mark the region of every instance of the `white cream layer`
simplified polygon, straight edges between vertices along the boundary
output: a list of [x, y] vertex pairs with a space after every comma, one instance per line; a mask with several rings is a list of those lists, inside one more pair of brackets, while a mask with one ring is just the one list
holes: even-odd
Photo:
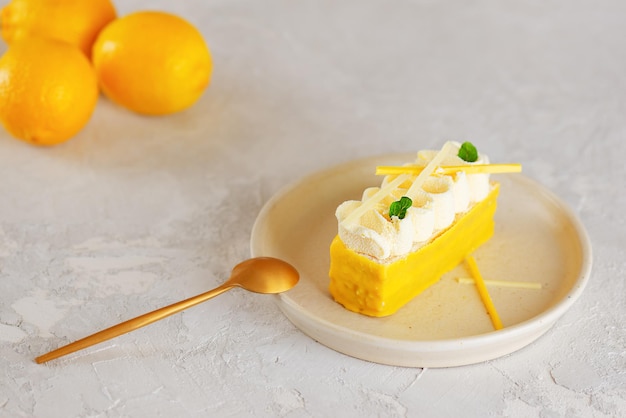
[[[457, 214], [462, 214], [471, 208], [475, 203], [484, 199], [490, 191], [489, 174], [467, 174], [461, 171], [451, 175], [443, 175], [436, 172], [423, 183], [421, 189], [409, 197], [414, 201], [403, 220], [396, 217], [388, 218], [389, 205], [406, 195], [411, 185], [410, 181], [403, 183], [371, 209], [367, 211], [355, 221], [343, 222], [352, 212], [378, 191], [381, 187], [372, 187], [365, 190], [361, 199], [343, 202], [336, 210], [336, 216], [339, 224], [338, 233], [342, 241], [348, 248], [381, 261], [406, 255], [424, 245], [434, 236], [451, 225]], [[479, 154], [479, 159], [473, 163], [467, 163], [456, 155], [460, 144], [453, 142], [452, 152], [445, 157], [441, 165], [453, 166], [458, 165], [489, 164], [487, 155]], [[419, 151], [416, 160], [409, 164], [426, 166], [440, 151]], [[381, 188], [389, 183], [391, 177], [387, 176], [382, 180]]]

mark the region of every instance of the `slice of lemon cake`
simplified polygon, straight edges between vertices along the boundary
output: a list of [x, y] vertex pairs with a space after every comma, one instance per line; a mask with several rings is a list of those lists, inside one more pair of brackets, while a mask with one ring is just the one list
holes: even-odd
[[337, 208], [338, 234], [330, 245], [330, 292], [333, 298], [348, 310], [376, 317], [391, 315], [424, 290], [438, 281], [443, 274], [456, 266], [477, 248], [492, 237], [494, 230], [494, 216], [500, 184], [490, 181], [489, 173], [519, 171], [519, 164], [491, 165], [486, 156], [478, 153], [472, 143], [447, 142], [440, 151], [419, 151], [414, 162], [401, 167], [379, 167], [379, 173], [392, 173], [385, 176], [380, 187], [366, 188], [360, 201], [346, 201]]

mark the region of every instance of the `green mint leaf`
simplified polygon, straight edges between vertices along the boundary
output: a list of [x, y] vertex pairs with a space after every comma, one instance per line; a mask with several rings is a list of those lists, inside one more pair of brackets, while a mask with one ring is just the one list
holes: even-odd
[[476, 147], [470, 142], [464, 142], [461, 146], [458, 153], [458, 157], [462, 159], [467, 162], [473, 162], [477, 161], [478, 157], [478, 153]]
[[393, 202], [390, 206], [389, 213], [389, 217], [397, 216], [399, 219], [403, 219], [406, 215], [407, 210], [412, 206], [412, 201], [408, 196], [403, 196], [397, 201]]

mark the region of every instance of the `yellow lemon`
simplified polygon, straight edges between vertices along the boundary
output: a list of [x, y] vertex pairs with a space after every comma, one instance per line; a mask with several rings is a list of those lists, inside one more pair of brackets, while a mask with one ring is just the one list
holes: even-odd
[[36, 145], [54, 145], [68, 140], [81, 130], [88, 121], [95, 108], [99, 93], [95, 73], [87, 57], [76, 47], [67, 43], [50, 39], [34, 37], [15, 41], [0, 59], [0, 120], [8, 132], [17, 138]]
[[0, 11], [0, 17], [2, 28], [2, 35], [7, 44], [11, 44], [16, 40], [30, 36], [34, 36], [58, 39], [77, 46], [89, 57], [92, 45], [101, 29], [108, 23], [116, 18], [115, 8], [110, 0], [13, 0]]
[[201, 34], [192, 24], [180, 17], [164, 12], [143, 11], [133, 13], [113, 21], [102, 30], [93, 46], [92, 55], [93, 62], [101, 88], [105, 95], [114, 102], [137, 113], [149, 115], [163, 115], [178, 112], [192, 106], [201, 96], [209, 84], [212, 71], [212, 61], [210, 51]]

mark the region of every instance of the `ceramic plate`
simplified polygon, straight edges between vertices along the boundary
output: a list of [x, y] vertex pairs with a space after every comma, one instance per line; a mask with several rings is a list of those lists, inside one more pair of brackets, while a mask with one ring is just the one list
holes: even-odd
[[389, 365], [416, 367], [447, 367], [477, 363], [514, 352], [540, 337], [568, 310], [581, 294], [588, 280], [592, 262], [590, 242], [581, 222], [556, 196], [534, 181], [520, 174], [492, 175], [492, 179], [501, 182], [494, 237], [473, 254], [485, 279], [523, 281], [541, 283], [541, 290], [490, 286], [489, 290], [505, 328], [495, 332], [474, 286], [458, 283], [456, 278], [469, 276], [463, 265], [444, 275], [440, 281], [415, 298], [391, 317], [373, 318], [348, 311], [334, 301], [328, 291], [329, 245], [337, 230], [335, 208], [346, 199], [359, 199], [363, 189], [380, 183], [381, 178], [373, 174], [376, 166], [399, 164], [413, 159], [415, 154], [396, 154], [359, 160], [325, 170], [303, 179], [282, 190], [269, 200], [258, 216], [252, 231], [251, 250], [253, 256], [273, 256], [291, 262], [300, 272], [301, 280], [295, 288], [276, 297], [281, 310], [301, 330], [315, 340], [339, 352], [361, 359]]

